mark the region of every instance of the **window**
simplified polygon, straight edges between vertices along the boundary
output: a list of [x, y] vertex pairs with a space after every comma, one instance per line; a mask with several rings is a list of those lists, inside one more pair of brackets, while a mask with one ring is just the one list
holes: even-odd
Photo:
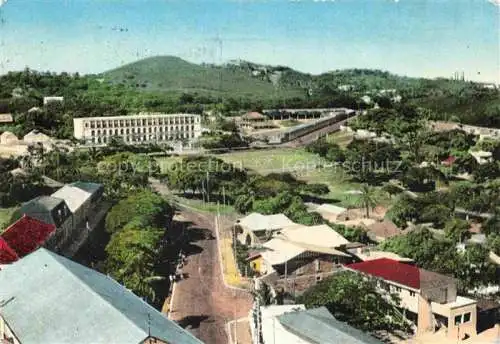
[[415, 296], [415, 292], [413, 291], [411, 291], [409, 292], [411, 297], [414, 297]]
[[455, 325], [459, 325], [461, 322], [461, 315], [456, 315], [454, 319], [455, 319], [454, 321]]
[[461, 322], [465, 323], [469, 322], [471, 318], [471, 313], [469, 312], [470, 313], [465, 313], [463, 316], [463, 321]]
[[322, 277], [320, 276], [316, 276], [316, 282], [317, 282], [321, 281]]

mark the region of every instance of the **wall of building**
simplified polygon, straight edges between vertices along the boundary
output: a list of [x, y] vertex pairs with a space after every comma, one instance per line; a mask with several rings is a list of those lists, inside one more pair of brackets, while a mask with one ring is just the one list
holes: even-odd
[[417, 325], [417, 334], [420, 334], [428, 332], [433, 332], [434, 330], [435, 319], [430, 302], [420, 295], [418, 295], [418, 302]]
[[[277, 271], [280, 277], [273, 287], [282, 288], [287, 287], [287, 290], [292, 291], [296, 294], [300, 294], [323, 279], [342, 269], [340, 262], [343, 258], [329, 255], [315, 255], [317, 256], [303, 257], [290, 261], [287, 265], [286, 281], [285, 278], [284, 266], [276, 267], [273, 268]], [[334, 262], [336, 259], [339, 263]]]
[[450, 310], [450, 314], [448, 318], [448, 327], [447, 334], [448, 338], [453, 339], [461, 339], [466, 336], [472, 337], [477, 335], [476, 327], [477, 321], [477, 308], [476, 304], [470, 305]]
[[88, 144], [108, 144], [113, 137], [121, 137], [126, 143], [133, 144], [172, 142], [184, 140], [192, 140], [198, 138], [201, 134], [201, 118], [199, 115], [187, 114], [140, 114], [136, 115], [111, 117], [96, 117], [78, 118], [74, 119], [74, 134], [75, 138], [83, 140]]
[[447, 303], [455, 301], [457, 297], [457, 289], [455, 281], [451, 278], [446, 280], [442, 279], [438, 281], [432, 281], [428, 283], [424, 281], [421, 281], [421, 294], [428, 299], [434, 302], [441, 303]]

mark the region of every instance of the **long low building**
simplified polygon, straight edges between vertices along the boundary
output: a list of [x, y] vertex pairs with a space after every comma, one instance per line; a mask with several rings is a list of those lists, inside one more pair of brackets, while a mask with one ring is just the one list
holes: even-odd
[[133, 115], [123, 116], [91, 117], [77, 118], [73, 119], [74, 125], [74, 137], [89, 145], [104, 145], [110, 142], [112, 138], [121, 138], [126, 144], [166, 143], [170, 142], [193, 141], [201, 135], [201, 116], [194, 114], [174, 114], [152, 113], [140, 113]]

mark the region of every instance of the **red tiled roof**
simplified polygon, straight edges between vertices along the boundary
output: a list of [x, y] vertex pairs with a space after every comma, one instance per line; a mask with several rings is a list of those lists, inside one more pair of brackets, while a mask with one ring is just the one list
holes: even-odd
[[390, 281], [416, 289], [420, 289], [420, 269], [415, 266], [399, 262], [398, 261], [386, 258], [379, 259], [371, 260], [363, 262], [350, 264], [345, 267]]
[[12, 249], [2, 237], [0, 237], [0, 264], [9, 264], [15, 261], [19, 258], [15, 251]]
[[32, 252], [42, 245], [55, 230], [55, 226], [37, 220], [25, 215], [5, 230], [5, 232], [1, 235], [8, 245], [16, 252], [19, 257], [23, 257]]

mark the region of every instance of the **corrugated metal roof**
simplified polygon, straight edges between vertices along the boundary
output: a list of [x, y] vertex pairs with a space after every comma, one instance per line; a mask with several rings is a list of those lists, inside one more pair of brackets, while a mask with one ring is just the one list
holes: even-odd
[[[24, 203], [16, 213], [21, 216], [26, 215], [48, 224], [52, 224], [58, 226], [62, 223], [53, 217], [53, 212], [55, 208], [64, 206], [66, 202], [62, 199], [48, 196], [40, 196], [35, 198], [28, 202]], [[64, 216], [67, 217], [71, 215], [69, 214]]]
[[263, 244], [263, 246], [266, 250], [261, 253], [262, 258], [267, 262], [272, 265], [278, 265], [283, 264], [293, 258], [307, 251], [303, 248], [278, 238], [275, 238]]
[[91, 194], [93, 194], [103, 189], [103, 185], [101, 184], [89, 182], [78, 181], [70, 184], [68, 185], [78, 188], [87, 192]]
[[64, 186], [51, 195], [54, 197], [62, 199], [67, 203], [70, 210], [74, 213], [90, 198], [91, 198], [92, 194], [80, 188], [69, 185], [64, 185]]
[[317, 308], [303, 311], [292, 312], [288, 312], [277, 317], [280, 323], [289, 331], [306, 340], [310, 343], [333, 344], [381, 344], [382, 342], [357, 329], [354, 328], [345, 323], [338, 320], [324, 307]]
[[323, 224], [323, 225], [310, 226], [298, 225], [286, 228], [280, 231], [280, 236], [284, 237], [287, 240], [293, 242], [302, 243], [308, 245], [323, 247], [335, 248], [350, 242], [347, 240], [328, 225]]
[[22, 344], [84, 343], [142, 343], [150, 335], [168, 343], [183, 344], [198, 344], [203, 343], [128, 290], [109, 277], [71, 261], [45, 249], [41, 248], [0, 271], [0, 302], [3, 302], [2, 315]]
[[281, 229], [288, 226], [294, 225], [296, 224], [283, 214], [263, 215], [259, 213], [251, 213], [239, 221], [240, 225], [252, 231], [269, 230], [274, 230]]

